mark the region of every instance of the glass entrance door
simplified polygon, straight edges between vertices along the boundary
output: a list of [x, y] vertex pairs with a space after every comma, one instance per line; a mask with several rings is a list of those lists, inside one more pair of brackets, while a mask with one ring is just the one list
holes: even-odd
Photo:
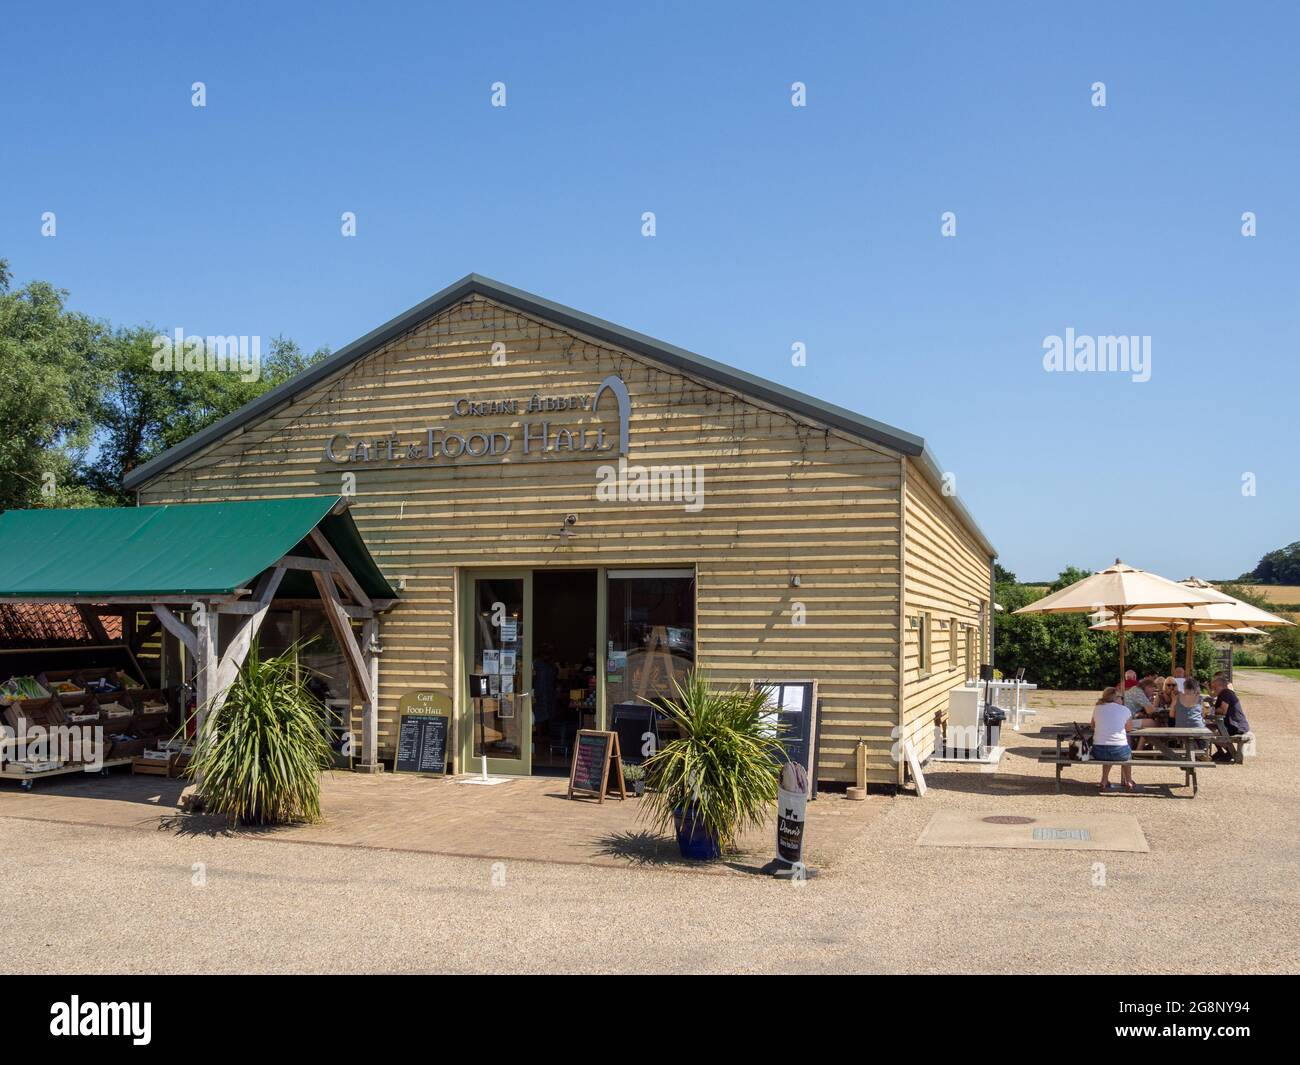
[[469, 756], [465, 767], [468, 772], [479, 772], [485, 753], [489, 774], [530, 774], [532, 762], [532, 579], [529, 570], [499, 573], [469, 575], [467, 593], [470, 631], [464, 643], [467, 659], [464, 664], [465, 676], [483, 678], [485, 694], [478, 694], [471, 686], [466, 703], [466, 742], [461, 746]]

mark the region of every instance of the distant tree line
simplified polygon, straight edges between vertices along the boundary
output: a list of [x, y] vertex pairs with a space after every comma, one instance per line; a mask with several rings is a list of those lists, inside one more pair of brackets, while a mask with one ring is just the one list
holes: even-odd
[[1242, 580], [1263, 584], [1300, 585], [1300, 540], [1265, 554], [1253, 570], [1242, 575]]

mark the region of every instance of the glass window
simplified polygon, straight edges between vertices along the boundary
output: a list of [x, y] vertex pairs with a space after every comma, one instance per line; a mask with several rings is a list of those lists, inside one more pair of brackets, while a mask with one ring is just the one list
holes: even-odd
[[531, 734], [529, 707], [521, 702], [524, 676], [524, 580], [511, 578], [479, 578], [474, 581], [476, 604], [473, 672], [487, 677], [490, 695], [475, 699], [474, 756], [522, 761], [525, 757], [524, 742]]
[[674, 695], [674, 682], [681, 684], [695, 663], [695, 585], [693, 571], [609, 571], [607, 591], [607, 616], [606, 695], [609, 708], [625, 702], [647, 703]]

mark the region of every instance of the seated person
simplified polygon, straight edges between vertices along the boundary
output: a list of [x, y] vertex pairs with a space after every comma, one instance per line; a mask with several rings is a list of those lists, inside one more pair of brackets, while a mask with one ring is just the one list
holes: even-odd
[[1242, 735], [1251, 730], [1239, 698], [1227, 681], [1224, 673], [1216, 673], [1211, 682], [1211, 689], [1214, 696], [1214, 710], [1216, 714], [1223, 716], [1226, 729], [1230, 735]]
[[1167, 677], [1161, 687], [1157, 691], [1152, 712], [1152, 716], [1163, 725], [1168, 725], [1173, 714], [1179, 693], [1175, 677]]
[[1092, 718], [1093, 736], [1091, 758], [1101, 764], [1102, 770], [1100, 789], [1104, 793], [1109, 787], [1109, 778], [1112, 764], [1117, 763], [1121, 765], [1121, 777], [1124, 788], [1135, 790], [1131, 774], [1131, 748], [1129, 742], [1129, 731], [1132, 726], [1132, 715], [1122, 700], [1122, 694], [1113, 687], [1106, 687], [1094, 709]]
[[1174, 680], [1179, 693], [1183, 690], [1186, 680], [1185, 669], [1181, 666], [1174, 669]]
[[[1198, 680], [1194, 676], [1185, 678], [1184, 686], [1176, 701], [1174, 726], [1178, 728], [1206, 728], [1203, 714], [1201, 692]], [[1203, 750], [1208, 746], [1204, 740], [1191, 739], [1185, 742], [1185, 750], [1194, 757], [1196, 751]]]
[[1124, 690], [1127, 691], [1137, 686], [1139, 682], [1135, 671], [1130, 669], [1124, 673]]
[[1195, 677], [1188, 677], [1175, 703], [1175, 728], [1206, 728], [1203, 716], [1200, 685]]
[[1150, 718], [1156, 689], [1154, 678], [1146, 677], [1140, 681], [1138, 685], [1130, 689], [1124, 699], [1125, 704], [1136, 717]]

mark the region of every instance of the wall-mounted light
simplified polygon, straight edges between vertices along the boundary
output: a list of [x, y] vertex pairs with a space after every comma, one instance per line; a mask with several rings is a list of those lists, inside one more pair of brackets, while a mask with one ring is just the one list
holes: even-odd
[[801, 579], [800, 575], [796, 574], [791, 577], [791, 587], [797, 588], [801, 586]]

